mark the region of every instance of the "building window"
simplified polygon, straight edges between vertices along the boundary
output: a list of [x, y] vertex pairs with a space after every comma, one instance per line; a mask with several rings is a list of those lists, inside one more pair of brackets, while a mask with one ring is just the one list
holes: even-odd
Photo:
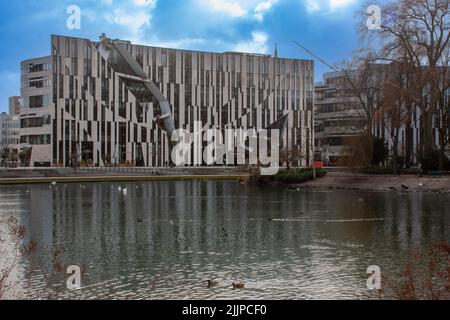
[[25, 97], [23, 100], [25, 109], [26, 108], [39, 108], [48, 107], [49, 103], [49, 96], [47, 95], [37, 95], [39, 96], [35, 96]]
[[50, 125], [51, 122], [49, 121], [51, 120], [49, 115], [41, 117], [35, 117], [31, 118], [21, 119], [21, 128], [32, 128], [41, 127], [45, 125]]
[[28, 73], [30, 73], [46, 71], [50, 70], [50, 64], [48, 63], [45, 63], [41, 64], [33, 64], [29, 65], [28, 69]]
[[28, 136], [21, 136], [21, 143], [33, 145], [39, 145], [50, 144], [50, 135], [30, 135]]
[[167, 65], [167, 53], [166, 51], [162, 51], [161, 54], [161, 66], [166, 67]]
[[51, 84], [50, 80], [41, 78], [32, 78], [27, 82], [25, 83], [24, 87], [27, 88], [38, 88], [49, 87]]

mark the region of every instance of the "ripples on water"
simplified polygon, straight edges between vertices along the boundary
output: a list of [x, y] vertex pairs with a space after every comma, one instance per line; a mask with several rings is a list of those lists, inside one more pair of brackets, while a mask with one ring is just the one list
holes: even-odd
[[[31, 186], [0, 187], [0, 217], [15, 216], [26, 226], [28, 239], [34, 239], [40, 245], [30, 258], [22, 262], [23, 275], [32, 271], [22, 284], [22, 294], [29, 297], [73, 299], [308, 299], [360, 298], [373, 296], [366, 288], [366, 268], [373, 263], [390, 272], [398, 272], [413, 250], [429, 244], [435, 240], [450, 240], [449, 223], [448, 195], [335, 192], [299, 192], [254, 188], [227, 181], [209, 181], [173, 182], [72, 184], [51, 187], [47, 185]], [[46, 285], [44, 274], [51, 271], [57, 260], [69, 265], [75, 264], [83, 267], [82, 290], [74, 292], [65, 290], [63, 278], [53, 285]], [[231, 284], [236, 281], [245, 283], [245, 290], [232, 290]], [[218, 286], [208, 289], [205, 284], [207, 279], [218, 281]], [[65, 247], [61, 258], [55, 258], [53, 254], [59, 246]], [[119, 186], [127, 188], [126, 197], [118, 191]]]

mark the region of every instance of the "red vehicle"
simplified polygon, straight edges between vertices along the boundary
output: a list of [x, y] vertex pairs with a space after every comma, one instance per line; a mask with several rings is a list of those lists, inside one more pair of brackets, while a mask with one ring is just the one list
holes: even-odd
[[316, 161], [318, 162], [314, 162], [312, 166], [316, 168], [324, 168], [324, 162], [322, 161]]

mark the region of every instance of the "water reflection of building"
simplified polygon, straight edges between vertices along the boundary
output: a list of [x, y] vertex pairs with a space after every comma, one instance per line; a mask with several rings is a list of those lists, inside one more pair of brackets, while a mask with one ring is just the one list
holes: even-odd
[[[259, 130], [267, 128], [287, 114], [288, 118], [284, 139], [285, 147], [300, 148], [306, 157], [302, 164], [308, 164], [312, 158], [313, 142], [313, 62], [308, 60], [287, 59], [263, 55], [232, 52], [216, 53], [169, 49], [135, 45], [127, 41], [112, 40], [103, 35], [99, 42], [60, 36], [52, 36], [52, 56], [44, 61], [24, 61], [22, 71], [28, 87], [23, 90], [24, 108], [38, 117], [51, 114], [51, 125], [44, 123], [45, 132], [39, 132], [32, 135], [24, 132], [22, 139], [33, 147], [32, 158], [36, 152], [46, 156], [30, 162], [44, 165], [55, 164], [68, 166], [75, 158], [89, 165], [128, 164], [139, 166], [165, 166], [170, 164], [170, 146], [167, 135], [177, 128], [193, 130], [194, 122], [199, 121], [211, 128], [225, 129], [252, 128]], [[37, 139], [39, 135], [39, 143], [32, 144], [28, 140]], [[40, 65], [44, 67], [35, 74], [34, 68]], [[45, 147], [45, 152], [37, 151]]]
[[[234, 182], [212, 181], [169, 182], [151, 183], [100, 183], [81, 186], [76, 184], [51, 188], [47, 186], [32, 186], [27, 194], [23, 193], [15, 202], [31, 238], [38, 242], [39, 250], [30, 257], [32, 265], [49, 270], [57, 260], [52, 254], [62, 244], [65, 253], [59, 258], [63, 263], [80, 265], [89, 271], [82, 283], [93, 286], [80, 293], [92, 298], [107, 290], [114, 298], [121, 287], [131, 283], [136, 295], [149, 292], [148, 286], [156, 277], [163, 285], [164, 296], [174, 297], [186, 284], [196, 286], [205, 278], [218, 275], [229, 277], [240, 275], [253, 284], [262, 283], [263, 290], [269, 281], [271, 290], [280, 290], [280, 294], [296, 292], [302, 297], [312, 297], [316, 295], [351, 294], [365, 289], [365, 271], [368, 265], [375, 263], [386, 269], [399, 269], [412, 251], [435, 240], [450, 239], [448, 227], [450, 217], [445, 207], [447, 196], [411, 194], [401, 196], [381, 193], [367, 194], [344, 192], [299, 193], [248, 189]], [[7, 192], [1, 192], [0, 213], [10, 209], [11, 199], [4, 201]], [[127, 197], [118, 192], [119, 185], [128, 189]], [[42, 279], [32, 284], [40, 284]]]

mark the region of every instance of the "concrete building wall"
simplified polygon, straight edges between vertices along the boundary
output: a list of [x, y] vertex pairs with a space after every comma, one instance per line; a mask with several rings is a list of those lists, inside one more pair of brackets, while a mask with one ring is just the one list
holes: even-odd
[[287, 114], [288, 121], [284, 142], [286, 147], [299, 147], [306, 156], [303, 165], [310, 163], [313, 155], [314, 128], [313, 121], [313, 79], [314, 73], [312, 61], [273, 58], [269, 56], [237, 53], [211, 53], [140, 46], [122, 42], [121, 47], [125, 48], [132, 61], [123, 58], [113, 43], [109, 44], [111, 50], [103, 48], [100, 43], [82, 39], [57, 36], [52, 36], [53, 94], [52, 98], [52, 162], [69, 166], [73, 157], [101, 166], [111, 163], [129, 163], [141, 166], [166, 166], [170, 164], [169, 143], [165, 132], [158, 123], [161, 116], [161, 102], [156, 98], [159, 94], [151, 93], [147, 88], [154, 85], [162, 98], [168, 100], [175, 127], [193, 131], [195, 121], [201, 121], [203, 127], [223, 129], [254, 128], [258, 130], [266, 128]]
[[20, 96], [13, 96], [9, 98], [9, 114], [12, 115], [19, 115], [20, 113]]

